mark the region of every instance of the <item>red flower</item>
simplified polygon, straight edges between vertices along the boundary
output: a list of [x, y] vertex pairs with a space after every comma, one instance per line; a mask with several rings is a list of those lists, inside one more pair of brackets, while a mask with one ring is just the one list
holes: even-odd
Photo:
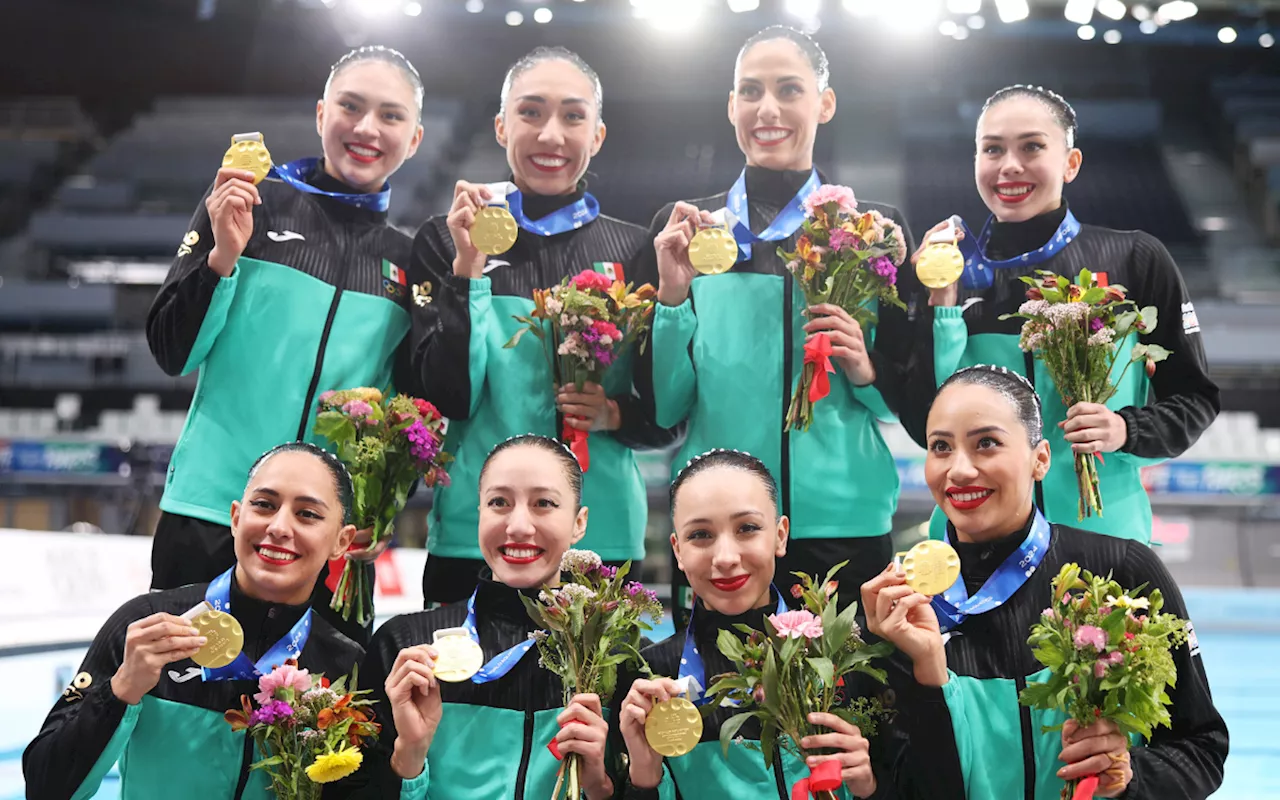
[[433, 422], [441, 418], [440, 412], [430, 403], [424, 400], [415, 398], [413, 402], [418, 412], [426, 422]]
[[1125, 300], [1125, 293], [1118, 287], [1112, 286], [1107, 288], [1105, 299], [1105, 302], [1119, 302]]
[[1156, 370], [1156, 363], [1153, 359], [1147, 358], [1145, 364], [1145, 368], [1146, 374], [1149, 378], [1153, 376]]
[[800, 599], [803, 595], [803, 587], [799, 584], [795, 584], [791, 586], [790, 592], [791, 596], [796, 599]]
[[590, 270], [584, 270], [572, 278], [571, 282], [574, 287], [582, 291], [591, 290], [607, 291], [612, 286], [612, 282], [606, 275]]
[[1075, 284], [1073, 284], [1068, 287], [1068, 299], [1072, 301], [1076, 301], [1080, 299], [1082, 295], [1082, 290], [1080, 286]]
[[1027, 299], [1032, 300], [1043, 300], [1044, 298], [1042, 290], [1038, 287], [1033, 287], [1026, 292]]
[[1131, 640], [1135, 638], [1134, 634], [1130, 632], [1126, 632], [1124, 636], [1126, 640]]

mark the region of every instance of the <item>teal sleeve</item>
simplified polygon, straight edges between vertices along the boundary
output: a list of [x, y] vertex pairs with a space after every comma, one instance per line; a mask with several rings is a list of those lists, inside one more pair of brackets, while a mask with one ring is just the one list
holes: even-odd
[[967, 345], [967, 326], [964, 320], [962, 307], [957, 306], [935, 307], [933, 328], [934, 344], [934, 365], [936, 383], [938, 387], [958, 369]]
[[663, 428], [673, 428], [686, 419], [692, 411], [697, 389], [695, 371], [689, 349], [697, 328], [697, 319], [690, 299], [674, 307], [657, 304], [652, 335], [653, 383], [656, 423]]
[[72, 796], [72, 800], [88, 800], [96, 795], [105, 776], [123, 755], [135, 728], [142, 709], [142, 703], [127, 707], [123, 718], [109, 742], [76, 791]]
[[469, 315], [471, 326], [469, 345], [469, 357], [470, 399], [469, 416], [475, 414], [481, 401], [487, 371], [488, 339], [492, 309], [491, 279], [485, 277], [470, 280], [469, 303]]
[[430, 781], [430, 767], [428, 762], [424, 766], [422, 772], [415, 778], [401, 781], [400, 800], [425, 800]]
[[234, 299], [240, 273], [238, 262], [230, 276], [221, 278], [218, 282], [200, 328], [198, 335], [181, 373], [186, 375], [197, 369], [207, 356], [225, 325], [228, 313]]

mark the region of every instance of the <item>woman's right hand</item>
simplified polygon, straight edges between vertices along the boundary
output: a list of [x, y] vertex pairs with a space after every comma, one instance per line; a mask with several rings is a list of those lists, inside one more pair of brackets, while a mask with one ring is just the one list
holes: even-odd
[[213, 232], [214, 246], [210, 252], [207, 263], [212, 270], [222, 277], [229, 277], [253, 233], [253, 207], [262, 203], [257, 187], [253, 182], [254, 174], [249, 171], [231, 168], [220, 168], [217, 173], [213, 190], [205, 201]]
[[680, 306], [688, 296], [693, 278], [697, 274], [689, 259], [688, 248], [699, 227], [714, 224], [711, 214], [684, 202], [676, 202], [665, 227], [654, 239], [659, 277], [657, 297], [662, 304], [669, 306]]
[[453, 264], [453, 272], [457, 276], [476, 280], [482, 276], [487, 256], [476, 248], [471, 238], [470, 230], [479, 211], [486, 207], [493, 196], [488, 187], [459, 180], [455, 186], [454, 200], [446, 219], [447, 226], [454, 243], [456, 254]]
[[629, 783], [637, 788], [655, 788], [661, 782], [663, 759], [649, 744], [645, 734], [645, 725], [649, 714], [655, 705], [682, 694], [681, 684], [670, 678], [656, 678], [651, 680], [637, 678], [622, 703], [619, 715], [619, 727], [627, 748], [629, 760]]
[[940, 686], [947, 682], [946, 659], [938, 619], [931, 605], [931, 598], [906, 585], [906, 576], [891, 562], [884, 571], [861, 587], [862, 607], [867, 616], [867, 627], [873, 634], [892, 643], [913, 661], [917, 682], [923, 685]]
[[[934, 307], [943, 306], [954, 306], [958, 304], [958, 294], [959, 280], [941, 289], [930, 289], [929, 305]], [[910, 259], [913, 266], [917, 263], [920, 256], [929, 245], [932, 236], [947, 229], [950, 224], [950, 220], [944, 220], [933, 227], [922, 237], [920, 245]], [[957, 225], [955, 232], [957, 243], [965, 238], [964, 230]]]
[[403, 779], [412, 779], [422, 772], [427, 754], [442, 716], [442, 706], [438, 682], [434, 675], [434, 666], [438, 653], [433, 647], [423, 644], [401, 650], [384, 684], [397, 733], [392, 760], [392, 769]]
[[120, 700], [130, 705], [136, 705], [158, 684], [164, 667], [171, 663], [192, 657], [207, 641], [189, 621], [171, 614], [160, 612], [131, 623], [126, 630], [123, 660], [110, 682], [113, 694]]

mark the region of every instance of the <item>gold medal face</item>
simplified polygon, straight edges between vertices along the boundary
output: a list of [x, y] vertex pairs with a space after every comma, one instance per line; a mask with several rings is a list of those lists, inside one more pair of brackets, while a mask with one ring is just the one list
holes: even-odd
[[210, 609], [200, 614], [191, 621], [191, 625], [207, 638], [207, 643], [192, 657], [192, 661], [202, 667], [214, 669], [229, 666], [243, 650], [244, 634], [240, 623], [229, 614]]
[[737, 243], [730, 232], [723, 228], [706, 228], [696, 233], [688, 248], [689, 261], [700, 274], [721, 274], [732, 268], [738, 259]]
[[646, 719], [645, 730], [646, 740], [655, 751], [666, 757], [677, 757], [689, 753], [700, 741], [703, 730], [703, 723], [700, 713], [694, 704], [685, 698], [677, 697], [655, 705]]
[[236, 137], [224, 155], [222, 166], [226, 168], [242, 169], [254, 173], [254, 185], [261, 182], [271, 169], [272, 163], [270, 154], [261, 138], [261, 134], [255, 134], [257, 139], [236, 140], [241, 137]]
[[473, 244], [479, 251], [488, 255], [499, 255], [509, 250], [517, 240], [518, 228], [516, 221], [508, 209], [500, 206], [489, 206], [478, 212], [470, 229], [470, 233]]
[[485, 660], [481, 646], [464, 633], [449, 633], [442, 635], [438, 630], [432, 645], [438, 653], [435, 663], [434, 676], [441, 681], [455, 683], [468, 680], [479, 671]]
[[960, 561], [957, 553], [947, 542], [935, 540], [926, 540], [915, 545], [906, 555], [902, 562], [908, 586], [922, 594], [932, 596], [941, 594], [954, 584], [960, 573]]
[[926, 247], [917, 261], [916, 272], [919, 279], [924, 286], [931, 289], [943, 289], [954, 283], [961, 277], [964, 267], [964, 258], [956, 243], [935, 243]]

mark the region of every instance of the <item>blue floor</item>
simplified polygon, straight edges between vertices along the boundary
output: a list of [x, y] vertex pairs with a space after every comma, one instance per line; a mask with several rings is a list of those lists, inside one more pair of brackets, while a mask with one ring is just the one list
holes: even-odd
[[[1234, 598], [1203, 590], [1187, 594], [1215, 700], [1230, 729], [1231, 743], [1224, 784], [1214, 798], [1236, 800], [1280, 800], [1280, 744], [1269, 727], [1280, 717], [1280, 629], [1268, 623], [1263, 631], [1237, 629], [1236, 624], [1247, 619], [1253, 624], [1273, 613], [1253, 602], [1237, 605]], [[101, 800], [116, 800], [119, 796], [118, 782], [112, 775], [96, 796]], [[21, 788], [0, 780], [0, 800], [20, 800]], [[670, 622], [666, 622], [650, 635], [656, 640], [671, 634]], [[17, 760], [21, 753], [0, 753], [0, 768]], [[1280, 594], [1276, 594], [1263, 606], [1280, 608]]]

